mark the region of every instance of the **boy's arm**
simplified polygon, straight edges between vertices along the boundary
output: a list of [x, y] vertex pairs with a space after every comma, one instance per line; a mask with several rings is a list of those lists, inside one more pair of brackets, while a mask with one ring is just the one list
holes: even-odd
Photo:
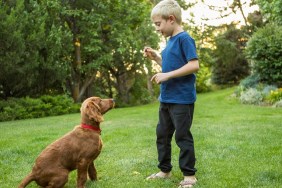
[[143, 52], [145, 57], [147, 57], [152, 60], [156, 61], [156, 63], [160, 65], [161, 67], [162, 65], [162, 59], [160, 55], [159, 54], [158, 55], [156, 51], [149, 47], [145, 47]]
[[182, 67], [176, 70], [170, 72], [164, 73], [158, 73], [154, 75], [151, 79], [151, 81], [156, 80], [154, 81], [158, 84], [164, 81], [166, 81], [170, 79], [179, 77], [191, 74], [197, 72], [199, 69], [199, 63], [197, 59], [195, 59], [190, 61]]
[[158, 65], [162, 66], [162, 60], [161, 56], [159, 56], [154, 59]]
[[199, 63], [197, 59], [195, 59], [190, 61], [182, 67], [178, 69], [167, 73], [168, 74], [168, 78], [171, 79], [171, 78], [175, 78], [191, 74], [197, 72], [199, 69]]

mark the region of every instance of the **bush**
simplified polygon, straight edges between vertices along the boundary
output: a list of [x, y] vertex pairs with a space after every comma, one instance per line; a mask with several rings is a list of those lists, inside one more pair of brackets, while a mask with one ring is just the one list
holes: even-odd
[[260, 93], [257, 89], [251, 88], [249, 89], [245, 92], [242, 93], [240, 97], [240, 101], [244, 104], [256, 104], [256, 105], [261, 103], [263, 99], [263, 97], [261, 93], [261, 91]]
[[245, 85], [244, 84], [240, 84], [235, 91], [235, 96], [239, 98], [241, 103], [248, 104], [254, 104], [258, 105], [259, 104], [268, 105], [272, 105], [276, 107], [280, 107], [282, 102], [282, 88], [278, 88], [274, 85], [267, 85], [259, 83], [257, 85], [256, 83], [254, 88], [250, 87], [245, 87]]
[[216, 36], [214, 40], [216, 47], [213, 52], [213, 61], [211, 61], [212, 65], [212, 83], [219, 85], [237, 85], [240, 81], [240, 80], [244, 78], [250, 74], [250, 67], [243, 51], [246, 41], [241, 39], [245, 38], [244, 29], [237, 29], [235, 25], [233, 24], [226, 26], [226, 31]]
[[196, 83], [196, 87], [197, 93], [201, 93], [210, 91], [211, 89], [211, 85], [210, 81], [211, 77], [211, 73], [208, 67], [207, 67], [203, 65], [202, 66], [199, 71], [198, 71], [196, 75], [197, 77]]
[[282, 100], [280, 100], [273, 105], [275, 107], [282, 107]]
[[269, 85], [265, 86], [262, 90], [262, 94], [264, 97], [264, 98], [268, 97], [271, 93], [273, 91], [277, 90], [277, 87], [273, 85]]
[[243, 89], [254, 88], [258, 85], [260, 80], [260, 76], [257, 74], [253, 74], [249, 76], [244, 79], [240, 82], [240, 85]]
[[279, 101], [282, 100], [282, 88], [278, 88], [280, 89], [272, 90], [271, 90], [270, 94], [266, 97], [266, 101], [267, 99], [271, 104], [275, 104], [274, 103]]
[[28, 97], [22, 98], [11, 98], [6, 101], [0, 101], [0, 121], [18, 120], [20, 119], [37, 118], [42, 117], [59, 115], [79, 112], [80, 104], [74, 104], [73, 100], [66, 95], [50, 96], [46, 95], [36, 99]]
[[252, 65], [252, 69], [254, 73], [259, 75], [262, 82], [269, 84], [274, 84], [280, 86], [282, 85], [282, 76], [281, 72], [282, 68], [282, 26], [278, 26], [273, 24], [269, 24], [262, 28], [257, 31], [251, 38], [247, 43], [246, 52], [246, 57], [251, 61]]

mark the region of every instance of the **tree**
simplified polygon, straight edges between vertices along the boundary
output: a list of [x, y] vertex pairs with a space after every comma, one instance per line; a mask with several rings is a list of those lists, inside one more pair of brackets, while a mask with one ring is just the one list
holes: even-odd
[[271, 85], [276, 85], [280, 87], [282, 84], [282, 75], [281, 70], [282, 66], [281, 53], [281, 37], [282, 11], [282, 0], [272, 0], [268, 1], [256, 0], [256, 3], [260, 6], [260, 11], [255, 12], [253, 15], [249, 15], [249, 19], [257, 26], [257, 28], [247, 44], [246, 51], [246, 55], [252, 66], [252, 75], [247, 80], [254, 80], [258, 82], [265, 83]]
[[213, 83], [221, 85], [228, 84], [237, 84], [242, 78], [246, 77], [249, 73], [249, 66], [245, 57], [244, 56], [243, 52], [246, 41], [246, 39], [242, 30], [236, 29], [235, 25], [225, 25], [225, 32], [216, 36], [215, 41], [216, 48], [214, 51], [215, 60], [212, 66], [212, 79]]
[[[96, 68], [104, 62], [96, 62], [94, 57], [103, 55], [103, 53], [99, 54], [99, 50], [95, 50], [94, 48], [100, 49], [100, 46], [102, 46], [102, 40], [97, 40], [99, 33], [99, 28], [101, 24], [103, 15], [101, 13], [104, 9], [102, 2], [94, 2], [79, 0], [73, 1], [61, 1], [63, 2], [54, 6], [61, 7], [59, 17], [62, 23], [67, 25], [70, 32], [72, 36], [72, 50], [69, 55], [70, 65], [69, 63], [71, 72], [67, 80], [68, 80], [67, 85], [74, 100], [77, 102], [81, 101], [83, 96], [89, 85], [93, 83], [97, 70]], [[93, 54], [88, 57], [88, 50]], [[94, 44], [93, 42], [93, 38], [96, 39]], [[95, 45], [92, 47], [88, 45]]]
[[[67, 23], [72, 34], [74, 50], [73, 55], [71, 55], [72, 62], [72, 72], [69, 83], [72, 95], [75, 101], [80, 101], [84, 98], [93, 93], [93, 84], [96, 87], [111, 87], [107, 90], [97, 89], [101, 92], [108, 92], [98, 94], [105, 95], [116, 96], [123, 103], [129, 103], [131, 89], [136, 81], [135, 78], [136, 71], [143, 69], [144, 61], [141, 52], [147, 39], [154, 45], [157, 41], [152, 31], [152, 27], [148, 27], [148, 13], [151, 6], [147, 1], [127, 1], [115, 0], [110, 3], [97, 1], [86, 5], [81, 1], [64, 1], [61, 19]], [[143, 36], [144, 33], [153, 36], [145, 38]], [[123, 19], [116, 19], [119, 17]], [[146, 24], [147, 28], [144, 26]]]
[[241, 0], [233, 0], [233, 2], [230, 7], [235, 14], [238, 8], [244, 20], [244, 24], [247, 26], [249, 25], [247, 19], [247, 18], [243, 10], [243, 4], [246, 4], [246, 2], [243, 3]]
[[[123, 1], [117, 0], [117, 6], [112, 7], [112, 11], [108, 14], [109, 23], [108, 30], [105, 37], [107, 47], [113, 55], [110, 64], [106, 65], [106, 68], [114, 79], [113, 84], [117, 92], [117, 98], [121, 103], [126, 104], [130, 103], [131, 91], [134, 84], [140, 80], [136, 79], [138, 71], [142, 71], [146, 65], [142, 54], [142, 50], [147, 43], [155, 47], [158, 41], [157, 36], [153, 31], [153, 28], [150, 22], [149, 12], [151, 7], [152, 6], [145, 1], [140, 1], [136, 2], [132, 1]], [[122, 22], [115, 19], [116, 17], [123, 17]], [[132, 7], [129, 9], [126, 7]]]
[[[243, 53], [247, 40], [260, 24], [259, 14], [251, 14], [247, 17], [243, 8], [247, 5], [252, 7], [252, 4], [244, 0], [234, 0], [232, 1], [226, 1], [226, 6], [214, 6], [207, 2], [203, 1], [203, 5], [218, 13], [219, 17], [211, 19], [219, 19], [227, 17], [232, 14], [239, 12], [242, 16], [245, 25], [238, 29], [239, 27], [238, 23], [234, 23], [217, 26], [211, 26], [204, 24], [211, 18], [202, 18], [201, 26], [195, 26], [188, 29], [196, 40], [197, 44], [200, 63], [200, 70], [197, 74], [197, 88], [201, 91], [209, 90], [208, 89], [209, 78], [212, 77], [212, 82], [219, 84], [234, 84], [240, 82], [238, 81], [249, 74], [249, 66], [245, 58]], [[189, 24], [193, 23], [193, 19]], [[211, 69], [213, 73], [209, 73]]]
[[[108, 95], [112, 97], [120, 96], [121, 101], [128, 102], [131, 94], [132, 88], [140, 79], [135, 80], [137, 71], [144, 73], [145, 62], [142, 56], [142, 50], [145, 44], [156, 46], [158, 40], [150, 22], [149, 12], [152, 5], [147, 1], [123, 1], [119, 0], [111, 1], [87, 1], [82, 0], [68, 1], [39, 1], [35, 0], [21, 1], [6, 1], [1, 4], [1, 41], [1, 54], [0, 61], [3, 66], [0, 78], [0, 93], [3, 98], [11, 97], [34, 96], [45, 94], [52, 94], [68, 92], [78, 102], [91, 95]], [[148, 72], [151, 72], [151, 67], [147, 66]], [[106, 90], [100, 88], [110, 87]]]
[[[18, 6], [6, 4], [7, 3], [1, 3], [0, 14], [0, 44], [1, 42], [0, 49], [0, 63], [1, 67], [0, 72], [0, 93], [2, 98], [6, 98], [15, 94], [17, 95], [20, 91], [22, 86], [20, 85], [26, 80], [21, 79], [23, 76], [23, 70], [27, 69], [22, 63], [22, 56], [24, 56], [25, 48], [25, 43], [23, 39], [23, 33], [21, 32], [27, 23], [27, 19], [26, 14], [23, 10], [24, 9], [23, 4], [18, 5]], [[19, 23], [17, 19], [21, 11], [21, 18], [23, 19]]]
[[268, 22], [275, 22], [277, 24], [281, 25], [282, 23], [282, 0], [271, 0], [267, 1], [263, 0], [256, 0], [256, 2], [259, 6], [261, 11], [262, 11], [263, 16], [267, 23]]
[[[55, 23], [47, 16], [46, 9], [42, 10], [38, 3], [35, 1], [24, 2], [26, 1], [18, 1], [10, 3], [14, 1], [8, 1], [1, 4], [1, 39], [1, 57], [0, 59], [1, 67], [0, 86], [1, 94], [3, 98], [11, 97], [32, 96], [37, 96], [42, 94], [62, 92], [61, 83], [66, 73], [66, 68], [63, 63], [63, 57], [61, 53], [61, 43], [57, 42], [62, 41], [69, 36], [63, 31], [61, 27], [56, 27]], [[56, 70], [61, 69], [59, 72]]]
[[269, 24], [264, 27], [259, 29], [252, 37], [249, 41], [247, 45], [246, 52], [248, 59], [251, 61], [252, 65], [253, 74], [259, 76], [261, 82], [271, 85], [276, 85], [281, 88], [282, 84], [282, 30], [282, 26], [278, 26], [275, 24]]

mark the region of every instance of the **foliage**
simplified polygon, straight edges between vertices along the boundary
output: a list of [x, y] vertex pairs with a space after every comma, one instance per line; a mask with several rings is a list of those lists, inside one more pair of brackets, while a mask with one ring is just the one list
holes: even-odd
[[282, 26], [278, 26], [273, 24], [269, 24], [262, 28], [257, 31], [251, 38], [247, 43], [246, 52], [247, 58], [251, 60], [252, 65], [252, 69], [254, 73], [259, 75], [261, 81], [268, 84], [272, 84], [280, 86], [282, 85], [282, 71], [281, 73], [282, 67]]
[[[199, 188], [252, 187], [269, 188], [281, 187], [282, 181], [281, 164], [282, 147], [282, 132], [281, 119], [282, 109], [278, 108], [257, 107], [246, 105], [242, 105], [229, 97], [235, 88], [218, 91], [198, 95], [193, 122], [192, 131], [194, 137], [197, 160], [196, 164], [198, 181], [195, 187]], [[179, 168], [178, 162], [179, 150], [173, 138], [172, 141], [172, 152], [173, 176], [167, 180], [145, 181], [147, 176], [158, 171], [157, 151], [155, 141], [155, 130], [158, 119], [158, 103], [134, 107], [114, 109], [105, 114], [105, 120], [101, 125], [102, 130], [103, 148], [101, 153], [95, 161], [97, 171], [98, 181], [87, 181], [86, 188], [131, 188], [135, 187], [142, 188], [168, 188], [177, 187], [178, 183], [184, 178]], [[29, 173], [38, 154], [49, 144], [71, 130], [80, 123], [80, 114], [75, 114], [44, 118], [5, 122], [0, 122], [0, 162], [1, 166], [0, 177], [1, 187], [6, 188], [16, 187], [23, 178]], [[75, 187], [77, 174], [74, 170], [70, 175], [66, 187]], [[32, 183], [29, 187], [34, 188], [39, 187]]]
[[239, 87], [242, 87], [243, 89], [254, 88], [259, 84], [260, 80], [260, 78], [258, 74], [251, 74], [251, 75], [242, 80], [241, 81]]
[[243, 53], [243, 51], [246, 41], [243, 30], [237, 29], [234, 25], [230, 25], [225, 28], [225, 32], [216, 36], [215, 41], [216, 48], [214, 52], [215, 59], [212, 65], [212, 82], [219, 85], [232, 84], [237, 84], [243, 78], [249, 75], [249, 65]]
[[265, 99], [268, 95], [272, 94], [270, 93], [278, 89], [277, 88], [277, 87], [273, 85], [267, 85], [262, 89], [261, 93], [262, 91], [262, 95], [264, 96]]
[[[282, 98], [282, 88], [277, 88], [277, 86], [273, 85], [267, 85], [260, 83], [251, 81], [249, 80], [251, 79], [246, 79], [241, 82], [241, 83], [237, 88], [234, 93], [235, 93], [236, 97], [238, 97], [241, 102], [245, 104], [266, 105], [272, 105], [278, 107], [280, 106], [275, 104], [275, 103], [279, 102]], [[255, 84], [247, 84], [249, 83], [253, 83]], [[246, 82], [246, 81], [250, 81], [250, 82]]]
[[276, 107], [282, 107], [282, 100], [280, 100], [276, 102], [273, 106]]
[[200, 64], [200, 70], [197, 72], [196, 77], [197, 75], [196, 85], [196, 89], [198, 93], [200, 93], [207, 92], [211, 90], [211, 82], [210, 84], [211, 73], [209, 69], [210, 68], [206, 66], [202, 66], [202, 64]]
[[263, 21], [262, 13], [259, 11], [257, 10], [252, 13], [249, 13], [247, 18], [249, 23], [251, 24], [248, 27], [248, 31], [249, 29], [251, 33], [255, 32], [257, 29], [263, 27], [263, 25], [265, 25], [265, 23]]
[[268, 22], [271, 23], [273, 22], [279, 25], [282, 25], [282, 1], [280, 0], [271, 0], [267, 1], [263, 0], [255, 0], [255, 1], [259, 6], [259, 7], [263, 14], [264, 19]]
[[[11, 2], [5, 1], [1, 3], [0, 16], [0, 32], [1, 36], [0, 57], [1, 68], [0, 75], [0, 98], [5, 99], [12, 97], [23, 97], [27, 96], [36, 97], [46, 94], [71, 94], [75, 101], [80, 101], [89, 96], [98, 95], [113, 97], [125, 96], [132, 88], [132, 84], [125, 88], [119, 85], [122, 78], [128, 78], [130, 83], [136, 80], [136, 71], [144, 68], [145, 61], [142, 56], [142, 50], [145, 45], [156, 47], [158, 42], [158, 38], [151, 23], [149, 13], [153, 4], [145, 0], [139, 1], [127, 1], [115, 0], [110, 2], [102, 1], [86, 2], [82, 0], [74, 1], [38, 1], [34, 0], [28, 1], [20, 0]], [[129, 102], [128, 98], [121, 98], [125, 104]], [[100, 74], [106, 77], [98, 78]], [[100, 88], [96, 94], [96, 87]], [[107, 90], [102, 88], [110, 86]]]
[[258, 103], [272, 105], [278, 108], [281, 100], [280, 93], [280, 89], [277, 89], [277, 86], [281, 88], [282, 82], [282, 49], [282, 38], [281, 25], [282, 21], [281, 12], [282, 11], [281, 6], [282, 1], [280, 0], [266, 1], [256, 0], [262, 12], [262, 16], [264, 20], [268, 24], [263, 27], [258, 29], [252, 36], [248, 42], [245, 52], [246, 56], [250, 61], [252, 70], [252, 75], [241, 81], [240, 85], [237, 90], [237, 96], [241, 97], [248, 94], [246, 94], [248, 90], [253, 89], [258, 91], [257, 96], [262, 95], [263, 97], [263, 101], [260, 101], [260, 97], [257, 102]]
[[[144, 78], [145, 77], [141, 75], [143, 74], [137, 74], [136, 79], [132, 88], [130, 92], [131, 93], [130, 100], [130, 104], [137, 105], [142, 105], [150, 103], [155, 100], [154, 99], [152, 95], [151, 95], [147, 89], [148, 79]], [[155, 84], [153, 89], [158, 88], [160, 86]], [[154, 93], [159, 93], [157, 92], [156, 92]]]
[[[53, 1], [21, 0], [13, 1], [2, 1], [0, 5], [0, 66], [0, 98], [5, 100], [11, 97], [37, 97], [43, 95], [51, 95], [64, 94], [71, 95], [76, 102], [93, 95], [116, 98], [121, 105], [128, 106], [134, 104], [143, 104], [155, 99], [158, 94], [156, 87], [151, 85], [147, 78], [153, 75], [153, 65], [142, 57], [142, 50], [144, 46], [150, 46], [157, 49], [159, 38], [154, 30], [150, 18], [151, 7], [160, 0], [153, 0], [125, 1], [121, 0], [103, 1], [94, 0], [90, 2], [82, 0], [70, 1]], [[218, 76], [212, 77], [220, 83], [236, 83], [248, 73], [248, 67], [241, 52], [245, 44], [246, 29], [242, 27], [242, 34], [231, 26], [227, 29], [220, 27], [215, 31], [213, 27], [194, 26], [193, 13], [188, 25], [190, 34], [196, 39], [200, 65], [200, 70], [197, 74], [197, 92], [204, 92], [210, 90], [211, 68], [212, 62], [216, 62], [212, 67]], [[217, 52], [213, 51], [211, 42], [217, 32], [225, 31], [229, 31], [219, 36]], [[184, 10], [199, 3], [195, 0], [191, 1], [177, 0]], [[259, 27], [261, 23], [260, 15], [255, 15], [250, 20]], [[235, 11], [239, 10], [241, 6], [240, 1], [234, 0], [231, 8]]]
[[266, 98], [266, 100], [270, 101], [271, 104], [273, 104], [281, 100], [282, 100], [282, 88], [278, 88], [280, 89], [273, 90], [272, 89], [270, 93]]
[[[154, 31], [149, 14], [151, 7], [144, 1], [134, 2], [136, 1], [126, 1], [126, 2], [118, 0], [121, 5], [112, 8], [116, 11], [107, 13], [108, 19], [112, 21], [109, 26], [109, 30], [105, 35], [108, 44], [108, 49], [112, 54], [112, 58], [107, 65], [104, 66], [106, 70], [109, 70], [109, 75], [113, 78], [112, 85], [117, 92], [116, 99], [125, 104], [130, 104], [130, 96], [134, 93], [130, 93], [138, 88], [132, 88], [138, 85], [139, 72], [145, 73], [144, 68], [147, 65], [142, 53], [144, 46], [149, 46], [156, 48], [158, 44], [159, 40], [157, 35]], [[117, 15], [123, 16], [122, 22], [114, 21]], [[143, 79], [145, 79], [147, 75], [143, 73]], [[125, 17], [122, 15], [132, 15]], [[148, 89], [145, 86], [144, 90]], [[129, 10], [128, 7], [132, 7]], [[142, 101], [142, 98], [138, 99]]]
[[59, 115], [79, 112], [79, 105], [73, 103], [73, 100], [65, 95], [61, 95], [53, 96], [44, 95], [36, 99], [28, 97], [22, 98], [10, 98], [6, 101], [0, 101], [0, 121], [6, 121], [23, 119], [34, 118]]
[[29, 3], [25, 3], [22, 1], [15, 1], [15, 4], [1, 3], [0, 15], [1, 13], [0, 32], [1, 36], [0, 59], [1, 68], [0, 73], [0, 97], [5, 99], [9, 97], [37, 96], [41, 94], [50, 94], [63, 92], [62, 86], [68, 71], [66, 64], [63, 48], [68, 49], [64, 47], [65, 41], [69, 39], [69, 34], [63, 30], [64, 26], [60, 26], [56, 20], [52, 20], [53, 17], [48, 16], [47, 8], [43, 8], [35, 1], [29, 1]]
[[244, 92], [242, 93], [240, 97], [240, 101], [244, 104], [260, 104], [262, 102], [263, 98], [262, 94], [257, 89], [253, 88], [250, 88], [248, 89]]

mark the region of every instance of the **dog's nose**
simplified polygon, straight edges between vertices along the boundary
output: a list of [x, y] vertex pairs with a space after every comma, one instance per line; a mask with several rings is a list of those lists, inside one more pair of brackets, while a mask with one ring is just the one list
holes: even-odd
[[112, 108], [116, 107], [115, 106], [115, 99], [111, 99], [112, 101]]

